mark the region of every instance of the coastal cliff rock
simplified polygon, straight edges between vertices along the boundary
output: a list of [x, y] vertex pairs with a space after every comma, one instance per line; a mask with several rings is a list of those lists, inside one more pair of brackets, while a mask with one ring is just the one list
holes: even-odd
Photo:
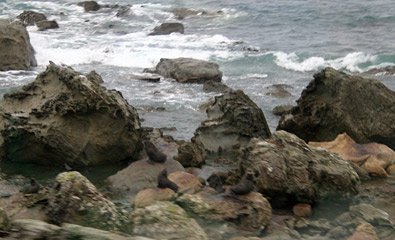
[[6, 160], [18, 162], [30, 162], [47, 165], [54, 165], [63, 166], [66, 162], [70, 167], [77, 166], [82, 167], [103, 164], [118, 164], [124, 160], [128, 160], [134, 157], [139, 149], [140, 133], [140, 124], [137, 111], [127, 103], [120, 93], [114, 90], [107, 90], [99, 85], [94, 81], [68, 67], [59, 66], [51, 63], [46, 70], [38, 75], [35, 81], [14, 92], [6, 94], [0, 104], [2, 111], [3, 124], [0, 128], [1, 136], [0, 140], [2, 152]]
[[172, 33], [179, 33], [183, 34], [184, 32], [184, 26], [182, 23], [172, 22], [170, 23], [163, 23], [160, 25], [154, 28], [152, 32], [148, 35], [168, 35]]
[[326, 149], [331, 152], [339, 154], [343, 159], [354, 162], [354, 163], [363, 168], [370, 174], [374, 176], [378, 176], [385, 177], [388, 175], [387, 169], [391, 166], [395, 166], [395, 152], [391, 149], [385, 145], [376, 143], [360, 144], [356, 143], [352, 138], [345, 133], [344, 133], [337, 136], [335, 140], [328, 142], [309, 142], [309, 145], [316, 147], [321, 147]]
[[34, 56], [34, 50], [30, 42], [29, 35], [25, 27], [21, 24], [17, 22], [11, 22], [7, 20], [0, 19], [0, 71], [17, 70], [25, 70], [38, 65]]
[[32, 26], [36, 24], [36, 23], [40, 21], [47, 20], [47, 18], [44, 14], [33, 11], [23, 11], [22, 13], [17, 16], [17, 18], [23, 22], [26, 26]]
[[271, 203], [279, 206], [299, 202], [314, 203], [326, 197], [346, 195], [356, 193], [356, 188], [360, 182], [357, 174], [349, 163], [336, 155], [320, 149], [308, 146], [305, 142], [294, 135], [283, 131], [276, 131], [270, 139], [255, 138], [243, 149], [239, 157], [240, 161], [241, 172], [251, 171], [255, 173], [255, 178], [257, 190], [271, 199]]
[[302, 93], [301, 97], [297, 101], [297, 106], [292, 109], [291, 114], [287, 114], [281, 117], [277, 130], [284, 130], [295, 134], [306, 141], [329, 141], [336, 138], [337, 135], [345, 132], [358, 143], [362, 143], [375, 142], [384, 144], [395, 150], [395, 93], [389, 89], [383, 84], [376, 80], [353, 76], [335, 70], [331, 68], [327, 68], [314, 75], [313, 79]]
[[58, 175], [55, 180], [55, 184], [48, 197], [47, 214], [51, 222], [58, 224], [66, 222], [82, 225], [82, 226], [93, 227], [106, 230], [120, 230], [128, 222], [127, 217], [116, 208], [115, 204], [102, 195], [91, 182], [78, 172], [66, 172]]
[[196, 130], [193, 137], [195, 142], [201, 145], [209, 152], [232, 152], [239, 147], [248, 144], [249, 140], [254, 137], [260, 137], [267, 138], [271, 134], [264, 115], [261, 109], [242, 91], [238, 90], [239, 91], [230, 91], [220, 96], [215, 97], [214, 102], [206, 109], [207, 117]]
[[215, 63], [189, 58], [182, 58], [170, 59], [162, 58], [156, 66], [155, 72], [167, 78], [172, 78], [179, 82], [184, 83], [202, 83], [206, 81], [211, 80], [220, 82], [222, 79], [222, 73], [219, 69], [219, 65]]
[[186, 213], [182, 208], [175, 204], [170, 202], [156, 202], [158, 203], [142, 208], [138, 208], [133, 211], [130, 216], [130, 219], [133, 225], [133, 233], [136, 234], [157, 239], [168, 240], [184, 239], [193, 240], [204, 240], [208, 239], [206, 234], [196, 221], [193, 219], [188, 217]]
[[255, 230], [259, 230], [265, 227], [269, 224], [272, 214], [272, 210], [270, 205], [266, 198], [263, 197], [260, 193], [252, 192], [246, 195], [242, 195], [238, 196], [222, 194], [220, 195], [207, 191], [203, 191], [196, 194], [185, 194], [176, 199], [177, 203], [188, 211], [204, 219], [215, 221], [227, 221], [232, 222], [245, 229]]

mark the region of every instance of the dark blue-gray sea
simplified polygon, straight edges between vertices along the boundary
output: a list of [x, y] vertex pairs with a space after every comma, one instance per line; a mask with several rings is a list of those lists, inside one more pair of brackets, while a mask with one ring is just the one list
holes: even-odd
[[[16, 0], [0, 0], [0, 18], [14, 18], [24, 10], [34, 10], [45, 14], [49, 19], [58, 21], [59, 28], [40, 32], [35, 26], [27, 27], [39, 66], [29, 71], [16, 71], [0, 72], [0, 95], [33, 80], [38, 73], [44, 70], [49, 61], [68, 65], [84, 73], [95, 70], [103, 76], [106, 87], [119, 90], [132, 106], [138, 108], [144, 126], [177, 128], [166, 133], [178, 139], [190, 139], [194, 131], [206, 114], [199, 110], [199, 106], [215, 94], [203, 92], [200, 84], [182, 84], [169, 80], [153, 83], [131, 80], [129, 75], [142, 72], [144, 68], [154, 67], [163, 58], [189, 57], [213, 61], [219, 64], [224, 75], [223, 82], [236, 89], [242, 89], [262, 108], [272, 130], [277, 126], [278, 118], [271, 113], [273, 107], [283, 104], [293, 104], [316, 71], [328, 66], [351, 73], [362, 73], [370, 69], [395, 65], [395, 0], [334, 0], [330, 1], [300, 0], [253, 1], [249, 0], [199, 0], [168, 1], [142, 0], [97, 1], [100, 3], [130, 7], [130, 11], [121, 17], [116, 16], [118, 8], [104, 8], [96, 12], [86, 12], [72, 0], [45, 1], [41, 0], [22, 1]], [[174, 34], [163, 36], [146, 36], [154, 27], [164, 22], [181, 21], [185, 27], [185, 34]], [[208, 13], [177, 20], [171, 10], [180, 7], [205, 11]], [[395, 89], [395, 76], [373, 75], [391, 89]], [[284, 84], [290, 95], [280, 96], [271, 94], [276, 84]], [[166, 111], [157, 111], [158, 106]]]

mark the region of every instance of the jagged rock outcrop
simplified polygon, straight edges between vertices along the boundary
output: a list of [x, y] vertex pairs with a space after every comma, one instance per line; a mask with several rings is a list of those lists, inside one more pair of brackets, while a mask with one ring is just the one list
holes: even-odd
[[308, 146], [305, 142], [294, 135], [283, 131], [276, 131], [270, 139], [254, 138], [243, 150], [239, 157], [241, 172], [251, 171], [255, 173], [255, 178], [257, 190], [270, 198], [272, 204], [281, 205], [300, 202], [312, 203], [326, 197], [337, 196], [335, 197], [356, 193], [356, 188], [359, 183], [359, 178], [357, 174], [349, 163], [336, 155], [320, 149]]
[[103, 164], [116, 164], [124, 160], [129, 160], [134, 157], [139, 150], [140, 132], [140, 121], [136, 110], [122, 97], [121, 93], [114, 90], [107, 90], [96, 82], [69, 67], [60, 66], [50, 63], [46, 70], [38, 75], [35, 81], [14, 92], [5, 94], [3, 99], [0, 103], [2, 121], [0, 142], [3, 155], [6, 160], [18, 162], [30, 162], [42, 164], [63, 166], [66, 162], [70, 167], [76, 166], [80, 167]]
[[23, 22], [23, 24], [27, 25], [28, 26], [32, 26], [36, 24], [36, 23], [40, 21], [47, 20], [47, 18], [44, 14], [33, 11], [23, 11], [22, 13], [17, 16], [17, 18]]
[[238, 148], [247, 144], [252, 137], [261, 137], [266, 138], [270, 136], [270, 130], [268, 126], [264, 115], [261, 109], [242, 91], [238, 90], [239, 91], [230, 91], [220, 96], [215, 97], [215, 101], [206, 109], [207, 117], [196, 130], [194, 134], [194, 141], [198, 144], [202, 145], [208, 152], [231, 152]]
[[181, 23], [174, 22], [171, 22], [167, 23], [163, 23], [160, 25], [154, 28], [153, 31], [148, 35], [168, 35], [172, 33], [179, 33], [183, 34], [184, 32], [184, 25]]
[[292, 109], [291, 113], [282, 116], [277, 129], [287, 131], [295, 134], [306, 141], [329, 141], [335, 139], [337, 135], [345, 132], [358, 143], [364, 143], [373, 142], [382, 143], [395, 150], [395, 106], [395, 93], [389, 89], [383, 84], [376, 80], [349, 75], [331, 68], [327, 68], [314, 75], [314, 78], [302, 93], [301, 97], [297, 101], [297, 106]]
[[128, 220], [126, 215], [116, 208], [115, 204], [100, 193], [92, 183], [78, 172], [65, 172], [60, 174], [56, 177], [54, 186], [48, 196], [47, 214], [51, 222], [57, 224], [66, 223], [64, 222], [70, 223], [107, 230], [118, 230], [123, 229]]
[[34, 56], [34, 50], [30, 42], [29, 35], [25, 27], [21, 24], [17, 22], [11, 22], [8, 20], [0, 19], [0, 71], [17, 70], [25, 70], [38, 65]]
[[222, 73], [219, 69], [219, 65], [215, 63], [206, 61], [189, 58], [182, 58], [170, 59], [162, 58], [158, 64], [156, 65], [155, 72], [167, 78], [172, 78], [179, 82], [184, 83], [202, 83], [211, 80], [220, 82], [222, 78]]

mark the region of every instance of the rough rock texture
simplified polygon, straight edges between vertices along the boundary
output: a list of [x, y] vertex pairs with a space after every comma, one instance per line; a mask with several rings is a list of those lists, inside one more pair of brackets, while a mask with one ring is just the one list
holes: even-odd
[[289, 114], [294, 106], [290, 105], [281, 105], [277, 106], [272, 109], [272, 113], [275, 115], [280, 116], [287, 114]]
[[109, 177], [108, 177], [107, 181], [111, 189], [122, 192], [129, 195], [133, 195], [143, 189], [148, 188], [153, 188], [157, 186], [157, 178], [160, 172], [166, 167], [168, 174], [169, 174], [175, 171], [184, 171], [183, 166], [177, 161], [169, 159], [163, 164], [159, 163], [150, 163], [147, 158], [141, 160], [134, 162], [124, 169]]
[[350, 213], [353, 219], [360, 219], [374, 225], [385, 226], [391, 227], [395, 230], [394, 226], [390, 218], [388, 213], [373, 206], [369, 204], [363, 203], [360, 204], [351, 206], [350, 209]]
[[292, 113], [285, 115], [281, 118], [277, 129], [287, 131], [295, 134], [306, 141], [328, 141], [334, 139], [338, 134], [346, 132], [350, 136], [358, 143], [378, 142], [395, 149], [395, 106], [395, 93], [389, 89], [383, 84], [376, 80], [364, 78], [357, 76], [351, 76], [335, 70], [331, 68], [327, 68], [314, 75], [314, 78], [303, 92], [301, 96], [297, 101], [297, 106], [292, 109]]
[[156, 73], [161, 75], [167, 78], [172, 78], [182, 83], [202, 83], [206, 81], [211, 80], [220, 82], [222, 78], [222, 73], [219, 69], [219, 65], [215, 63], [189, 58], [182, 58], [170, 59], [162, 58], [156, 66]]
[[270, 203], [262, 195], [256, 192], [252, 192], [246, 195], [237, 196], [229, 194], [218, 195], [209, 191], [205, 191], [197, 194], [185, 194], [176, 199], [177, 203], [187, 210], [207, 220], [224, 221], [230, 221], [245, 229], [258, 230], [267, 226], [270, 221], [272, 215]]
[[83, 1], [85, 2], [80, 2], [79, 1], [78, 6], [82, 6], [84, 8], [85, 12], [97, 11], [100, 10], [101, 6], [95, 1]]
[[7, 214], [4, 210], [5, 209], [0, 208], [0, 231], [8, 230], [9, 226], [10, 226], [10, 222]]
[[39, 31], [43, 31], [49, 29], [54, 29], [59, 28], [59, 26], [57, 22], [53, 20], [51, 21], [45, 20], [43, 20], [36, 23], [36, 24], [38, 28]]
[[276, 84], [266, 87], [267, 92], [264, 94], [277, 98], [284, 98], [292, 96], [292, 95], [289, 91], [289, 89], [292, 89], [292, 86], [285, 84]]
[[205, 152], [203, 148], [199, 145], [193, 142], [182, 142], [178, 149], [178, 154], [175, 158], [175, 160], [179, 161], [184, 167], [201, 167], [205, 162]]
[[139, 149], [140, 133], [140, 124], [137, 111], [127, 103], [120, 93], [114, 90], [107, 90], [88, 78], [68, 67], [62, 67], [51, 63], [46, 70], [38, 75], [35, 81], [12, 93], [5, 94], [3, 99], [0, 103], [0, 107], [3, 111], [4, 126], [0, 126], [2, 150], [7, 160], [18, 162], [31, 162], [49, 165], [58, 165], [62, 166], [66, 163], [71, 166], [85, 166], [103, 164], [115, 164], [134, 157]]
[[24, 11], [16, 17], [19, 19], [24, 23], [22, 24], [24, 24], [28, 26], [32, 26], [36, 24], [37, 22], [42, 21], [47, 19], [45, 15], [44, 14], [32, 11]]
[[168, 179], [175, 183], [178, 187], [178, 192], [187, 193], [185, 192], [192, 193], [196, 192], [200, 190], [201, 190], [203, 186], [200, 181], [199, 178], [192, 174], [185, 172], [181, 171], [177, 171], [168, 175]]
[[188, 217], [185, 211], [181, 207], [169, 202], [157, 202], [156, 204], [148, 206], [149, 207], [135, 209], [130, 216], [130, 219], [133, 225], [133, 233], [144, 236], [165, 240], [182, 240], [186, 239], [191, 240], [207, 240], [207, 235], [195, 220]]
[[299, 204], [294, 205], [292, 209], [292, 211], [295, 216], [302, 217], [308, 217], [312, 215], [312, 209], [310, 204], [301, 203], [297, 203]]
[[359, 144], [355, 142], [352, 138], [345, 133], [344, 133], [337, 136], [335, 140], [328, 142], [309, 142], [309, 145], [316, 147], [321, 147], [326, 149], [331, 152], [337, 153], [344, 159], [353, 162], [359, 166], [363, 167], [369, 174], [376, 176], [380, 176], [385, 177], [388, 175], [386, 169], [390, 166], [395, 165], [395, 152], [388, 147], [382, 144], [373, 143], [363, 144]]
[[56, 237], [60, 235], [62, 229], [58, 226], [54, 225], [38, 220], [30, 219], [17, 219], [12, 222], [12, 226], [15, 232], [10, 236], [10, 239], [23, 239], [27, 240], [40, 239], [56, 239]]
[[387, 66], [383, 68], [374, 68], [367, 71], [365, 73], [369, 74], [386, 75], [395, 75], [395, 66], [393, 65], [391, 66]]
[[268, 126], [264, 115], [261, 109], [260, 109], [242, 90], [228, 92], [223, 95], [215, 97], [215, 101], [210, 105], [206, 111], [207, 115], [207, 120], [203, 121], [194, 134], [194, 141], [198, 144], [202, 145], [207, 151], [212, 152], [222, 151], [227, 152], [235, 151], [233, 149], [247, 144], [252, 137], [261, 137], [265, 138], [270, 136], [270, 130]]
[[11, 23], [7, 20], [0, 19], [0, 71], [15, 70], [25, 70], [38, 65], [34, 56], [34, 50], [30, 42], [29, 34], [24, 26], [17, 22]]
[[172, 198], [174, 197], [175, 193], [174, 191], [168, 188], [160, 189], [162, 188], [148, 188], [140, 191], [137, 194], [133, 199], [132, 202], [133, 206], [137, 208], [141, 207], [145, 207], [153, 204], [157, 202], [158, 201], [168, 201]]
[[102, 195], [90, 181], [77, 172], [66, 172], [60, 174], [56, 177], [55, 184], [48, 197], [47, 213], [50, 221], [59, 224], [64, 222], [82, 225], [82, 226], [93, 227], [106, 230], [119, 230], [123, 228], [127, 221], [127, 217], [116, 208], [115, 204]]
[[203, 90], [206, 92], [214, 92], [225, 93], [227, 91], [231, 91], [232, 89], [225, 84], [224, 83], [210, 80], [211, 81], [205, 81], [203, 85]]
[[159, 26], [155, 27], [151, 33], [148, 35], [168, 35], [172, 33], [179, 33], [183, 34], [184, 32], [184, 25], [181, 23], [173, 22], [171, 23], [163, 23]]
[[352, 236], [346, 239], [348, 240], [379, 240], [374, 228], [371, 224], [367, 223], [361, 223], [356, 229]]
[[254, 138], [241, 153], [239, 157], [240, 160], [241, 172], [253, 171], [257, 177], [255, 179], [258, 191], [271, 198], [271, 203], [280, 205], [293, 202], [294, 201], [310, 203], [315, 202], [325, 197], [347, 195], [345, 194], [355, 193], [359, 182], [359, 177], [350, 164], [335, 154], [309, 146], [305, 142], [294, 135], [283, 131], [276, 131], [270, 139]]

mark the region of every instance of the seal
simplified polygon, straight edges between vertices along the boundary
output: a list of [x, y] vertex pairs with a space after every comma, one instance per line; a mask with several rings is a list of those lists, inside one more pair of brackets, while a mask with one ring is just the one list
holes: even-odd
[[152, 142], [148, 141], [144, 141], [145, 150], [149, 158], [152, 162], [159, 163], [163, 163], [166, 161], [167, 157], [167, 156], [158, 149]]
[[38, 193], [40, 189], [40, 185], [39, 184], [35, 179], [31, 179], [29, 184], [26, 185], [19, 191], [25, 194], [31, 194]]
[[232, 193], [236, 195], [245, 195], [253, 191], [254, 191], [255, 187], [254, 180], [253, 182], [253, 177], [254, 177], [252, 173], [246, 173], [242, 178], [238, 184], [230, 187], [231, 194]]
[[164, 169], [159, 173], [158, 178], [158, 188], [168, 188], [174, 191], [174, 192], [178, 192], [178, 187], [175, 183], [168, 179], [167, 175], [167, 171], [168, 170]]
[[216, 192], [221, 193], [225, 191], [222, 180], [221, 176], [217, 173], [213, 173], [212, 175], [207, 178], [208, 185], [216, 190]]

